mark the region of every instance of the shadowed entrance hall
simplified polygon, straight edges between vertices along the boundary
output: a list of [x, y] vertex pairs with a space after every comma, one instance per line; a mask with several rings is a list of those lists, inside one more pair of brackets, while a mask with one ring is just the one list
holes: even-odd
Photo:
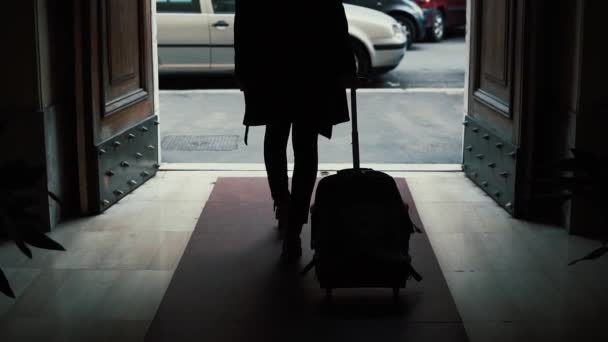
[[[443, 287], [436, 301], [427, 302], [426, 294], [435, 291], [414, 283], [400, 310], [387, 310], [391, 291], [336, 291], [336, 312], [328, 313], [311, 304], [321, 295], [311, 275], [293, 286], [275, 270], [273, 260], [278, 259], [272, 227], [255, 226], [257, 222], [273, 223], [271, 206], [258, 207], [262, 196], [239, 201], [234, 212], [208, 211], [219, 202], [209, 196], [226, 177], [266, 177], [263, 164], [227, 165], [223, 159], [212, 165], [183, 166], [166, 164], [160, 151], [164, 122], [158, 87], [158, 40], [156, 0], [5, 1], [2, 12], [4, 53], [0, 106], [0, 168], [1, 182], [0, 229], [9, 238], [0, 241], [0, 290], [16, 298], [0, 297], [0, 341], [144, 341], [164, 313], [199, 314], [181, 328], [207, 327], [211, 336], [265, 336], [255, 329], [272, 325], [276, 318], [286, 320], [275, 335], [283, 338], [291, 328], [300, 329], [298, 317], [319, 313], [307, 333], [351, 334], [358, 338], [372, 332], [377, 340], [416, 335], [436, 337], [457, 330], [450, 337], [462, 338], [461, 321], [469, 341], [608, 341], [608, 258], [605, 254], [607, 199], [605, 130], [608, 125], [606, 86], [608, 50], [603, 48], [608, 1], [579, 0], [467, 0], [466, 57], [468, 63], [462, 119], [450, 121], [462, 139], [447, 142], [446, 151], [462, 147], [463, 158], [450, 165], [376, 165], [372, 168], [406, 180], [428, 237], [427, 255], [439, 265], [423, 281]], [[231, 219], [254, 218], [244, 226], [253, 226], [240, 239], [196, 228], [204, 207], [203, 224], [212, 212]], [[380, 143], [386, 135], [417, 147], [395, 128], [406, 127], [398, 102], [390, 112], [398, 120], [375, 133]], [[64, 246], [67, 252], [40, 250], [33, 247], [42, 233]], [[196, 300], [176, 308], [166, 308], [183, 293], [174, 294], [174, 286], [187, 288]], [[332, 165], [318, 178], [350, 166], [350, 152], [341, 160], [324, 160]], [[222, 282], [187, 283], [189, 279], [216, 272]], [[212, 0], [162, 1], [183, 7], [185, 1], [211, 9]], [[208, 258], [192, 259], [187, 245], [205, 247], [200, 253]], [[437, 143], [446, 143], [440, 132], [422, 130]], [[196, 263], [201, 262], [200, 273], [181, 273]], [[253, 315], [262, 307], [274, 313], [268, 317]], [[286, 299], [265, 296], [266, 290], [284, 294]], [[382, 94], [368, 94], [379, 104], [386, 104]], [[237, 297], [212, 296], [236, 289]], [[303, 310], [281, 315], [291, 304]], [[424, 127], [434, 117], [425, 117], [416, 127]], [[193, 49], [189, 41], [176, 42], [185, 49]], [[237, 282], [251, 274], [252, 285]], [[591, 260], [568, 266], [589, 254]], [[439, 310], [452, 299], [449, 312]], [[200, 6], [185, 6], [201, 15]], [[385, 32], [399, 35], [397, 26]], [[408, 149], [393, 151], [407, 157]], [[239, 198], [239, 188], [229, 195]], [[32, 224], [12, 224], [30, 219]], [[230, 311], [235, 304], [243, 310]], [[200, 106], [203, 114], [211, 107]]]
[[[37, 251], [33, 260], [28, 260], [11, 244], [0, 245], [0, 258], [18, 297], [16, 301], [0, 298], [0, 340], [8, 341], [142, 341], [151, 326], [204, 207], [219, 177], [264, 177], [264, 171], [227, 171], [219, 172], [161, 171], [157, 177], [102, 215], [70, 221], [61, 224], [48, 235], [63, 244], [70, 253]], [[607, 278], [605, 272], [608, 260], [603, 259], [569, 268], [568, 262], [583, 256], [597, 247], [597, 242], [568, 234], [558, 227], [531, 223], [512, 218], [460, 172], [390, 172], [392, 176], [406, 178], [428, 237], [470, 341], [600, 341], [608, 338], [604, 322], [607, 315], [608, 300], [605, 294]], [[354, 309], [371, 303], [372, 313], [383, 313], [385, 303], [392, 303], [388, 289], [357, 295], [358, 300], [348, 304], [349, 293], [335, 292], [338, 303]], [[385, 316], [370, 318], [367, 324], [355, 318], [361, 312], [356, 310], [334, 328], [362, 328], [385, 318], [390, 326], [397, 327]], [[266, 236], [256, 240], [256, 244], [274, 243], [275, 232], [271, 226]], [[267, 266], [278, 259], [279, 250], [265, 250]], [[305, 281], [313, 283], [309, 293], [323, 296], [310, 274]], [[260, 216], [272, 220], [272, 209], [265, 207]], [[214, 313], [218, 315], [228, 308], [220, 305]], [[213, 324], [200, 316], [200, 325]], [[431, 309], [421, 303], [415, 310]], [[244, 305], [242, 310], [253, 310], [254, 306]], [[209, 259], [207, 266], [222, 261]], [[199, 291], [194, 295], [209, 296]], [[269, 280], [277, 275], [269, 272]]]
[[[468, 341], [460, 317], [428, 240], [424, 233], [412, 236], [410, 251], [414, 264], [425, 279], [420, 283], [410, 280], [397, 303], [393, 301], [391, 289], [336, 289], [332, 304], [324, 303], [324, 293], [314, 279], [312, 272], [303, 278], [299, 273], [303, 265], [282, 266], [278, 258], [281, 243], [277, 239], [276, 223], [271, 211], [272, 204], [266, 178], [219, 178], [216, 183], [149, 330], [146, 341], [320, 341], [421, 341], [426, 340], [449, 341]], [[423, 227], [405, 179], [396, 179], [404, 201], [410, 205], [410, 213], [416, 225]], [[313, 258], [309, 248], [310, 226], [305, 225], [303, 240], [305, 248], [303, 263]]]

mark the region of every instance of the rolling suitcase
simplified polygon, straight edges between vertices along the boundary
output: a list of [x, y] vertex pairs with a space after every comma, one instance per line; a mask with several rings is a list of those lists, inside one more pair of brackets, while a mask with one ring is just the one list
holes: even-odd
[[303, 274], [314, 268], [317, 279], [330, 299], [333, 289], [370, 287], [391, 288], [396, 299], [410, 276], [419, 281], [423, 278], [412, 267], [409, 252], [410, 235], [418, 230], [410, 219], [407, 206], [403, 201], [394, 179], [387, 174], [369, 169], [360, 169], [357, 112], [357, 90], [355, 84], [351, 91], [352, 132], [354, 168], [342, 170], [319, 181], [311, 211], [311, 247], [314, 251], [313, 260], [303, 269]]

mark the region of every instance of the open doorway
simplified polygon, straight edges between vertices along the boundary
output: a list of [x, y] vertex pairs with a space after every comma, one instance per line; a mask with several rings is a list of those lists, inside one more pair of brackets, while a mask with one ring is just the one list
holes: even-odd
[[[472, 34], [465, 37], [461, 25], [455, 36], [445, 35], [442, 43], [421, 41], [415, 42], [406, 50], [413, 36], [402, 18], [392, 13], [384, 14], [379, 10], [348, 4], [344, 5], [360, 74], [371, 76], [373, 80], [360, 94], [360, 126], [361, 160], [365, 166], [386, 170], [423, 163], [419, 170], [437, 169], [436, 164], [448, 165], [447, 169], [464, 172], [506, 209], [515, 214], [518, 150], [526, 138], [521, 129], [529, 118], [522, 115], [533, 103], [522, 100], [529, 95], [516, 86], [526, 78], [521, 62], [528, 41], [520, 39], [523, 34], [509, 23], [518, 20], [532, 21], [535, 12], [520, 4], [470, 1], [469, 5], [452, 7], [453, 13], [466, 8], [469, 17], [476, 18], [465, 25]], [[90, 196], [95, 208], [107, 208], [151, 177], [162, 162], [166, 167], [176, 163], [204, 163], [200, 169], [221, 165], [222, 169], [244, 169], [237, 164], [254, 164], [255, 169], [263, 169], [263, 128], [253, 127], [249, 146], [245, 147], [242, 140], [245, 130], [242, 124], [244, 109], [243, 97], [232, 74], [234, 69], [234, 18], [235, 2], [231, 0], [157, 0], [150, 4], [158, 13], [152, 18], [158, 39], [150, 39], [135, 24], [117, 15], [119, 25], [112, 25], [99, 39], [95, 30], [90, 32], [93, 38], [102, 40], [107, 46], [93, 46], [83, 75], [95, 78], [103, 74], [104, 89], [91, 88], [91, 98], [84, 103], [84, 113], [91, 109], [94, 114], [92, 122], [83, 121], [83, 136], [90, 137], [82, 145], [97, 149], [98, 155], [92, 158], [85, 150], [79, 151], [82, 159], [92, 159], [94, 166], [82, 172], [95, 183]], [[336, 127], [331, 141], [320, 139], [320, 170], [341, 170], [351, 163], [351, 140], [349, 123]], [[158, 69], [162, 73], [159, 105], [150, 106], [155, 91], [149, 84], [154, 70], [148, 52], [158, 59]], [[418, 8], [423, 18], [431, 18], [430, 32], [436, 29], [438, 13], [449, 22], [450, 9]], [[109, 12], [146, 11], [145, 5], [108, 8]], [[98, 71], [98, 56], [108, 56]], [[116, 28], [123, 24], [133, 39], [124, 36], [125, 31]], [[160, 111], [162, 119], [160, 135], [156, 116]], [[424, 1], [429, 4], [455, 3], [448, 1]], [[506, 14], [500, 21], [491, 19], [498, 13]], [[285, 88], [294, 81], [286, 77]], [[376, 33], [365, 35], [366, 28]], [[142, 42], [137, 46], [130, 43], [136, 40]], [[157, 50], [147, 49], [149, 42]], [[98, 104], [105, 101], [100, 113]], [[147, 27], [149, 22], [138, 23]]]
[[[373, 80], [360, 92], [359, 111], [362, 162], [377, 164], [460, 164], [462, 160], [462, 129], [467, 48], [465, 36], [466, 0], [426, 1], [395, 0], [392, 7], [379, 7], [374, 1], [348, 0], [345, 6], [360, 72]], [[252, 127], [248, 147], [243, 144], [243, 126], [244, 100], [234, 76], [233, 32], [235, 0], [157, 0], [157, 20], [160, 81], [160, 108], [162, 112], [161, 146], [163, 163], [263, 163], [262, 143], [264, 128]], [[343, 124], [336, 127], [331, 141], [320, 139], [320, 164], [347, 164], [351, 162], [350, 124]], [[384, 39], [394, 39], [393, 44], [380, 44], [369, 31], [386, 28], [389, 33]], [[294, 81], [286, 77], [284, 87]]]

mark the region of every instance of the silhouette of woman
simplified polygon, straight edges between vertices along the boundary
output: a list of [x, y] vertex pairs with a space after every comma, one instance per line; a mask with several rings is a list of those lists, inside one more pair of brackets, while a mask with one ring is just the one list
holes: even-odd
[[[284, 238], [282, 257], [288, 260], [296, 260], [302, 254], [300, 238], [302, 227], [308, 220], [310, 202], [318, 171], [318, 134], [331, 139], [333, 125], [349, 121], [349, 117], [345, 87], [352, 82], [356, 73], [356, 65], [349, 34], [347, 21], [341, 0], [309, 0], [305, 2], [278, 0], [236, 0], [235, 27], [235, 52], [236, 74], [245, 98], [246, 107], [243, 124], [247, 126], [245, 138], [246, 145], [249, 126], [265, 125], [264, 156], [270, 190], [274, 202], [279, 229]], [[294, 167], [291, 194], [288, 187], [287, 155], [286, 150], [291, 129], [294, 155]]]

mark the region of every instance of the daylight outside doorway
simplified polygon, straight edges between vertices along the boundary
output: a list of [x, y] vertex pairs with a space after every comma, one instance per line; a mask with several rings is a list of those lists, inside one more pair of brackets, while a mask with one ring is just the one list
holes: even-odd
[[[161, 142], [163, 163], [176, 164], [190, 163], [235, 165], [263, 163], [263, 127], [251, 127], [248, 147], [243, 143], [244, 127], [242, 123], [245, 101], [233, 75], [234, 61], [233, 46], [234, 0], [157, 0], [157, 21], [160, 80]], [[425, 38], [418, 37], [407, 50], [397, 66], [385, 73], [373, 73], [372, 82], [359, 91], [359, 111], [361, 150], [361, 159], [364, 164], [442, 164], [459, 165], [462, 161], [462, 130], [465, 77], [467, 62], [464, 24], [457, 23], [449, 28], [441, 41], [433, 42], [428, 31]], [[350, 124], [336, 126], [332, 140], [320, 138], [320, 164], [347, 164], [352, 162]], [[369, 25], [393, 24], [398, 22], [388, 16], [380, 16], [376, 10], [345, 4], [350, 29], [363, 30]], [[284, 88], [296, 81], [285, 74]], [[429, 25], [432, 30], [433, 19], [428, 15]], [[368, 64], [368, 70], [381, 69]], [[366, 38], [353, 36], [353, 40]], [[365, 5], [363, 0], [356, 5]], [[289, 159], [293, 160], [290, 148]]]

